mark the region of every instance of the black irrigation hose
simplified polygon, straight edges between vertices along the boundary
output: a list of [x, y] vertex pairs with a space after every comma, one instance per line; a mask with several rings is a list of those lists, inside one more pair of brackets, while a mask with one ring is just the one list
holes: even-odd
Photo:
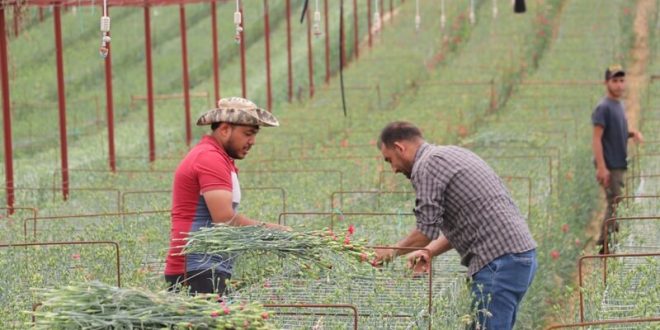
[[300, 19], [300, 23], [302, 24], [306, 15], [306, 14], [308, 7], [309, 0], [305, 0], [303, 6], [301, 15]]

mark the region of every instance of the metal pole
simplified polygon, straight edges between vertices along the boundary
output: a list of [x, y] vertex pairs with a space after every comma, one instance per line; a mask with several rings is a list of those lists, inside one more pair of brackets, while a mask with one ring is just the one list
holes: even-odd
[[67, 142], [65, 89], [64, 80], [63, 57], [63, 51], [61, 25], [61, 7], [56, 5], [53, 12], [54, 16], [54, 20], [56, 52], [58, 98], [59, 120], [59, 125], [61, 156], [62, 187], [63, 199], [66, 200], [68, 196], [69, 179], [68, 176], [68, 165]]
[[372, 16], [371, 10], [372, 12], [371, 5], [371, 0], [368, 0], [367, 3], [367, 15], [368, 35], [368, 45], [370, 49], [372, 46], [372, 20], [371, 16]]
[[286, 14], [285, 12], [286, 17], [287, 37], [287, 57], [288, 79], [288, 101], [292, 102], [293, 91], [292, 68], [292, 52], [291, 47], [292, 49], [291, 34], [291, 15], [290, 0], [286, 0]]
[[314, 96], [314, 76], [313, 59], [312, 42], [311, 33], [312, 35], [311, 26], [311, 17], [309, 9], [307, 12], [307, 34], [308, 56], [308, 69], [309, 91], [309, 96], [310, 98]]
[[150, 19], [149, 6], [144, 6], [145, 46], [147, 91], [148, 123], [149, 153], [149, 161], [151, 162], [155, 161], [156, 151], [154, 125], [154, 107], [153, 88], [152, 65], [151, 40], [150, 25]]
[[270, 54], [270, 34], [269, 15], [269, 11], [268, 0], [264, 0], [264, 18], [265, 40], [265, 52], [266, 72], [267, 94], [267, 110], [273, 112], [272, 105], [271, 75]]
[[5, 12], [4, 7], [0, 6], [0, 76], [2, 80], [3, 114], [4, 151], [5, 161], [5, 169], [6, 199], [6, 204], [9, 208], [9, 213], [13, 215], [14, 195], [13, 170], [12, 128], [11, 130], [11, 109], [9, 83], [8, 68], [8, 58], [6, 32]]
[[[113, 95], [112, 76], [112, 64], [111, 59], [110, 42], [106, 46], [108, 49], [108, 53], [105, 62], [105, 71], [106, 93], [106, 111], [108, 130], [108, 145], [109, 165], [112, 172], [116, 172], [116, 157], [115, 152], [114, 129]], [[109, 12], [109, 8], [107, 8], [108, 14]], [[108, 32], [108, 36], [110, 36], [110, 32]]]
[[241, 70], [241, 75], [242, 97], [247, 99], [246, 75], [246, 70], [245, 47], [245, 17], [243, 13], [243, 9], [242, 2], [240, 2], [239, 9], [242, 19], [241, 25], [242, 29], [240, 33], [240, 48]]
[[328, 84], [330, 80], [331, 71], [330, 68], [330, 40], [329, 33], [328, 10], [328, 0], [324, 0], [324, 19], [325, 41], [325, 64], [326, 70], [325, 83]]
[[213, 62], [212, 66], [213, 66], [214, 91], [215, 101], [220, 100], [220, 90], [219, 71], [219, 67], [218, 44], [217, 21], [216, 2], [211, 0], [211, 16], [212, 32]]
[[358, 11], [357, 0], [353, 0], [353, 13], [354, 35], [354, 47], [355, 59], [358, 59], [359, 55], [359, 32]]
[[181, 42], [183, 78], [183, 91], [185, 115], [186, 145], [190, 146], [192, 138], [190, 114], [190, 99], [189, 88], [190, 90], [189, 81], [188, 67], [187, 54], [187, 38], [186, 27], [185, 8], [183, 4], [180, 4], [180, 24]]

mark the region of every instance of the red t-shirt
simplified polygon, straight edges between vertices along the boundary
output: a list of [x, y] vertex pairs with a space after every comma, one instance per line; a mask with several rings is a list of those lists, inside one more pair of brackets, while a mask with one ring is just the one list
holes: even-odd
[[[205, 224], [209, 224], [211, 217], [202, 195], [205, 192], [218, 189], [232, 191], [236, 190], [238, 185], [236, 176], [237, 170], [233, 160], [212, 136], [204, 136], [196, 146], [192, 148], [178, 166], [174, 175], [171, 219], [172, 221], [170, 247], [166, 260], [165, 275], [178, 275], [184, 273], [186, 266], [186, 260], [184, 256], [175, 254], [181, 253], [181, 246], [186, 243], [183, 239], [187, 237], [188, 232], [197, 230]], [[240, 202], [240, 191], [237, 196], [233, 196], [235, 203]]]

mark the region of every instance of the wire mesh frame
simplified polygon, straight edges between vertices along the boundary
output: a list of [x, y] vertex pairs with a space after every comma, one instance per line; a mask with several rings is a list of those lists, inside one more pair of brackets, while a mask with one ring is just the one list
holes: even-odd
[[660, 179], [660, 174], [655, 174], [637, 175], [633, 174], [633, 175], [626, 177], [626, 186], [632, 188], [635, 182], [635, 180], [654, 179]]
[[[658, 221], [660, 220], [660, 216], [640, 216], [638, 217], [615, 217], [609, 218], [604, 221], [604, 232], [608, 232], [609, 227], [616, 225], [617, 222], [624, 221], [626, 222], [631, 221], [654, 221], [652, 220]], [[605, 254], [609, 254], [611, 252], [609, 248], [609, 244], [608, 237], [611, 235], [604, 235], [604, 241], [603, 245]], [[606, 275], [603, 276], [606, 282]], [[606, 270], [606, 262], [604, 267]]]
[[[349, 309], [353, 317], [353, 329], [356, 330], [358, 329], [359, 320], [359, 316], [358, 309], [354, 305], [346, 304], [264, 304], [263, 307], [266, 308], [285, 308], [304, 309], [302, 310], [311, 309]], [[319, 313], [302, 313], [280, 312], [276, 312], [275, 316], [276, 315], [319, 315]], [[337, 313], [327, 312], [321, 312], [325, 315], [337, 316]], [[349, 313], [344, 315], [350, 315]]]
[[[424, 299], [429, 299], [424, 304], [428, 312], [428, 326], [430, 330], [432, 327], [431, 319], [430, 315], [432, 311], [433, 304], [432, 300], [433, 296], [433, 266], [431, 262], [426, 273], [428, 275], [428, 296]], [[364, 310], [357, 314], [361, 317], [378, 317], [398, 319], [399, 320], [412, 318], [419, 315], [406, 314], [402, 313], [397, 313], [384, 315], [376, 314], [372, 311]], [[429, 249], [417, 247], [406, 247], [384, 246], [366, 246], [367, 248], [374, 249], [390, 249], [410, 252], [420, 250], [424, 250], [430, 253]], [[314, 299], [315, 297], [309, 296], [312, 292], [305, 290], [303, 293], [305, 299]], [[269, 287], [273, 286], [277, 286], [277, 283], [270, 282]], [[352, 293], [357, 293], [359, 296], [359, 291], [351, 290]], [[426, 287], [425, 283], [424, 287]]]
[[27, 225], [28, 221], [33, 221], [33, 240], [37, 242], [37, 224], [39, 220], [46, 220], [49, 222], [56, 221], [60, 221], [72, 219], [86, 219], [90, 220], [105, 217], [119, 217], [123, 218], [124, 216], [137, 215], [162, 214], [171, 212], [170, 208], [165, 210], [157, 210], [138, 212], [124, 212], [106, 213], [84, 214], [57, 216], [38, 217], [32, 218], [26, 218], [23, 225], [24, 231], [24, 238], [27, 243], [28, 239], [28, 232]]
[[0, 244], [0, 248], [30, 247], [31, 246], [60, 246], [83, 245], [110, 245], [114, 247], [115, 251], [115, 263], [116, 271], [117, 287], [121, 287], [121, 277], [120, 254], [120, 247], [118, 243], [114, 241], [77, 241], [73, 242], [42, 242], [26, 243], [4, 244]]
[[639, 199], [658, 199], [660, 202], [660, 195], [628, 195], [624, 196], [619, 196], [615, 197], [613, 207], [613, 216], [615, 216], [616, 218], [618, 206], [620, 202], [625, 201], [627, 207], [629, 206], [631, 199], [634, 203], [635, 202]]
[[[641, 177], [642, 176], [641, 169], [641, 161], [645, 159], [644, 158], [648, 157], [651, 158], [660, 157], [660, 153], [653, 152], [649, 153], [643, 153], [639, 152], [635, 155], [634, 159], [634, 163], [636, 163], [636, 166], [633, 166], [633, 176]], [[636, 168], [637, 172], [635, 174], [635, 170]]]
[[[580, 322], [585, 322], [584, 317], [584, 296], [583, 289], [584, 285], [583, 276], [583, 261], [589, 259], [603, 259], [604, 265], [607, 259], [612, 258], [644, 257], [642, 258], [651, 257], [660, 257], [660, 253], [632, 253], [630, 254], [612, 254], [592, 255], [588, 255], [580, 257], [578, 261], [578, 286], [580, 309]], [[606, 272], [604, 266], [603, 277], [603, 284], [606, 284], [607, 280]]]
[[[131, 195], [153, 194], [162, 193], [172, 193], [172, 189], [163, 189], [159, 190], [157, 189], [155, 190], [136, 190], [126, 191], [121, 193], [121, 204], [120, 212], [129, 212], [125, 209], [126, 205], [126, 196]], [[287, 201], [286, 190], [281, 187], [275, 187], [266, 186], [262, 187], [241, 187], [241, 191], [253, 191], [272, 190], [280, 192], [282, 209], [281, 208], [281, 212], [286, 212], [287, 205]]]
[[559, 329], [577, 328], [581, 328], [589, 326], [600, 325], [626, 324], [632, 324], [651, 323], [660, 322], [660, 317], [648, 317], [650, 318], [627, 319], [600, 320], [587, 322], [574, 323], [564, 324], [558, 324], [552, 325], [546, 328], [546, 330]]
[[[374, 144], [350, 144], [343, 146], [344, 145], [339, 146], [321, 145], [317, 151], [327, 151], [330, 149], [335, 149], [339, 150], [346, 149], [344, 150], [358, 149], [375, 148]], [[299, 152], [303, 157], [307, 157], [307, 151], [309, 148], [296, 147], [288, 148], [288, 153], [290, 157], [293, 157], [294, 151]]]
[[[116, 202], [117, 210], [118, 212], [121, 208], [120, 196], [121, 192], [117, 189], [113, 188], [68, 188], [69, 195], [65, 198], [68, 199], [72, 192], [105, 192], [112, 193], [116, 194]], [[54, 203], [57, 199], [57, 193], [62, 190], [58, 187], [15, 187], [13, 191], [52, 191], [52, 200]]]

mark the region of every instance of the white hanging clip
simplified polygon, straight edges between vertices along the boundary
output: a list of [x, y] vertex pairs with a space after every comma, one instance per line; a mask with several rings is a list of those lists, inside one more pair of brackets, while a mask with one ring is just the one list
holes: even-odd
[[237, 0], [236, 3], [236, 10], [234, 14], [235, 34], [235, 38], [234, 38], [236, 43], [239, 44], [241, 43], [241, 32], [243, 31], [242, 24], [242, 18], [240, 10], [240, 5], [239, 0]]
[[493, 18], [497, 18], [498, 14], [498, 9], [497, 0], [493, 0], [493, 5], [492, 12]]
[[378, 0], [374, 0], [375, 7], [374, 16], [374, 23], [373, 28], [376, 34], [380, 32], [381, 26], [380, 13], [378, 5]]
[[445, 0], [441, 0], [441, 19], [440, 17], [441, 24], [441, 28], [444, 29], [445, 29], [446, 24], [445, 7]]
[[313, 32], [316, 37], [320, 37], [322, 34], [320, 25], [321, 21], [321, 14], [319, 10], [318, 0], [316, 0], [316, 8], [314, 14]]
[[474, 25], [476, 21], [475, 13], [475, 9], [474, 0], [471, 0], [470, 3], [469, 19], [471, 24]]
[[109, 51], [108, 45], [111, 41], [111, 37], [109, 36], [110, 28], [110, 18], [107, 14], [107, 1], [104, 1], [103, 15], [100, 20], [101, 40], [101, 45], [99, 49], [99, 53], [103, 58], [107, 58]]
[[421, 22], [421, 18], [419, 10], [419, 0], [416, 0], [416, 10], [415, 23], [415, 27], [416, 31], [418, 31], [420, 30]]

